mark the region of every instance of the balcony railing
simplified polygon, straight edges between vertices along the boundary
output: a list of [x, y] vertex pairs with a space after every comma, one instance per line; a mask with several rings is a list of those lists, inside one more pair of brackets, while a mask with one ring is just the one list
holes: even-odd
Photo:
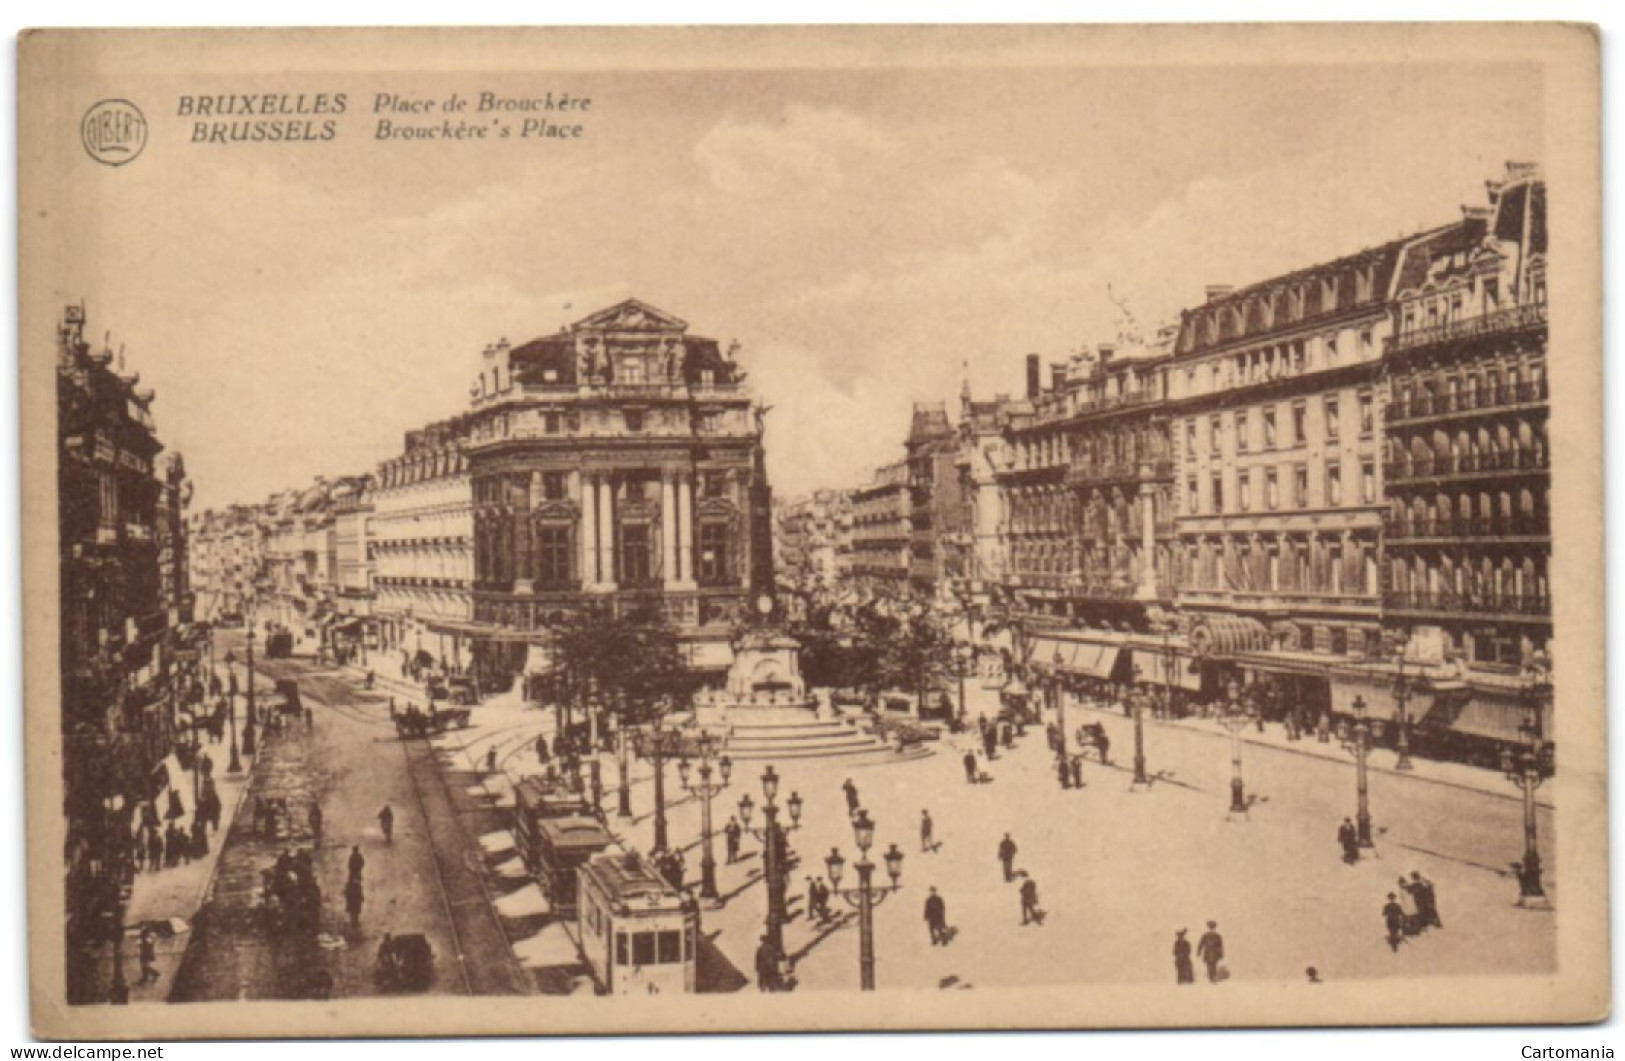
[[1392, 539], [1515, 537], [1545, 537], [1550, 535], [1550, 519], [1539, 515], [1521, 515], [1508, 517], [1392, 519], [1387, 528], [1387, 534]]
[[1384, 466], [1385, 476], [1390, 482], [1411, 479], [1425, 479], [1456, 475], [1550, 469], [1549, 455], [1546, 451], [1517, 450], [1498, 452], [1414, 458], [1405, 460], [1386, 462]]
[[1168, 458], [1095, 461], [1080, 457], [1069, 466], [1068, 480], [1075, 483], [1087, 483], [1150, 479], [1170, 479], [1173, 472], [1173, 461]]
[[1541, 380], [1453, 394], [1414, 396], [1407, 400], [1397, 400], [1389, 404], [1386, 411], [1387, 420], [1391, 423], [1428, 418], [1468, 414], [1474, 412], [1507, 408], [1543, 402], [1549, 399], [1549, 388], [1545, 380]]
[[1389, 591], [1383, 595], [1384, 606], [1393, 609], [1402, 609], [1483, 614], [1551, 615], [1551, 597], [1543, 594], [1495, 593], [1466, 593]]
[[1547, 307], [1544, 301], [1517, 306], [1491, 313], [1403, 331], [1387, 340], [1389, 352], [1397, 352], [1442, 343], [1520, 330], [1547, 322]]

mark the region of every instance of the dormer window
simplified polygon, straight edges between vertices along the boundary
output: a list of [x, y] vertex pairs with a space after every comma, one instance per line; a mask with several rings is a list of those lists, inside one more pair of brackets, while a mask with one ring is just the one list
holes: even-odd
[[640, 385], [646, 382], [645, 365], [641, 358], [632, 357], [622, 361], [620, 365], [620, 382], [629, 385]]
[[714, 369], [706, 368], [699, 371], [700, 385], [706, 387], [710, 387], [714, 385], [715, 372]]

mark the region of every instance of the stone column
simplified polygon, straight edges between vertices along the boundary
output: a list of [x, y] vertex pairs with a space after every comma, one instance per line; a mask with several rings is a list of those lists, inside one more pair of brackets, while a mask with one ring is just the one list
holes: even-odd
[[1139, 489], [1142, 511], [1142, 564], [1139, 584], [1136, 596], [1143, 600], [1151, 600], [1157, 597], [1156, 573], [1154, 484], [1150, 481], [1151, 471], [1149, 464], [1143, 464], [1138, 468], [1141, 481]]
[[683, 588], [693, 588], [695, 584], [694, 569], [694, 523], [693, 476], [691, 472], [682, 472], [677, 483], [678, 512], [677, 529], [677, 550], [679, 573], [679, 585]]
[[674, 586], [680, 581], [677, 563], [678, 543], [678, 520], [676, 487], [672, 473], [666, 471], [662, 476], [661, 516], [662, 569], [664, 583], [668, 589]]
[[580, 515], [579, 528], [580, 548], [580, 578], [584, 589], [592, 589], [599, 583], [597, 559], [597, 478], [589, 472], [579, 476], [579, 499]]
[[607, 474], [598, 481], [598, 517], [597, 540], [601, 585], [611, 588], [615, 585], [614, 550], [615, 546], [613, 484]]

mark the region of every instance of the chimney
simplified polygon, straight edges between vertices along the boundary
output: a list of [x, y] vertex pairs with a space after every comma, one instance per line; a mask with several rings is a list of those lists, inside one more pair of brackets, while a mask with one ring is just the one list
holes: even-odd
[[1210, 284], [1206, 286], [1206, 302], [1210, 304], [1223, 298], [1231, 294], [1234, 290], [1234, 285], [1216, 284]]
[[1102, 367], [1109, 365], [1115, 353], [1115, 345], [1111, 343], [1100, 343], [1097, 348], [1097, 352], [1099, 363]]
[[1058, 392], [1063, 389], [1067, 378], [1067, 367], [1065, 362], [1051, 362], [1050, 366], [1051, 376], [1051, 390]]
[[1030, 400], [1036, 398], [1041, 390], [1041, 370], [1040, 366], [1041, 360], [1039, 354], [1034, 353], [1027, 355], [1026, 366], [1026, 397]]

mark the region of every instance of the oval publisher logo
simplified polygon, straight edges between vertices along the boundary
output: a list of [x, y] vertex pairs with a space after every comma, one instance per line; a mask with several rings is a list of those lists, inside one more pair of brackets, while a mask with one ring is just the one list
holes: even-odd
[[132, 102], [120, 99], [98, 101], [86, 113], [81, 123], [81, 139], [85, 149], [93, 160], [109, 166], [124, 166], [140, 155], [147, 141], [147, 123], [140, 109]]

